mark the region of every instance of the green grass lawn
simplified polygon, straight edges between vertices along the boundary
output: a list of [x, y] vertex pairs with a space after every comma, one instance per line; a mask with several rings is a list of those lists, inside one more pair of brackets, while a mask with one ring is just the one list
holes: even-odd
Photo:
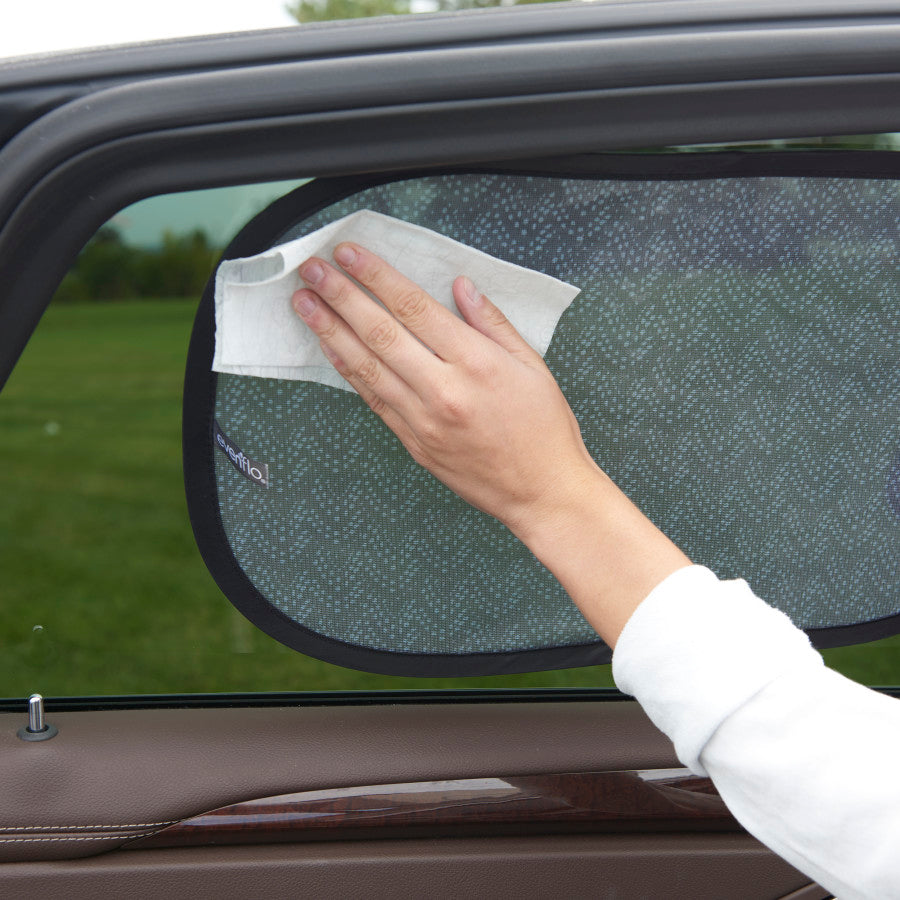
[[[472, 679], [417, 679], [376, 676], [332, 666], [290, 651], [263, 635], [233, 610], [214, 585], [197, 552], [187, 518], [181, 478], [180, 413], [183, 366], [195, 304], [183, 301], [147, 301], [110, 304], [61, 305], [50, 308], [0, 399], [0, 432], [3, 436], [3, 463], [0, 478], [0, 696], [110, 694], [233, 691], [306, 691], [441, 687], [610, 686], [609, 666], [518, 676]], [[828, 661], [856, 679], [873, 684], [900, 684], [900, 637], [877, 643], [827, 652]]]

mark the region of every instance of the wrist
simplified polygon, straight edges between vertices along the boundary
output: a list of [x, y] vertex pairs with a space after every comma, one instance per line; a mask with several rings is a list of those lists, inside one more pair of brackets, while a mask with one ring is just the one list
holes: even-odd
[[515, 522], [506, 522], [511, 531], [550, 569], [557, 556], [564, 556], [569, 537], [573, 531], [585, 526], [589, 521], [594, 525], [599, 517], [614, 514], [614, 508], [619, 496], [624, 496], [605, 472], [590, 459], [582, 465], [569, 467], [555, 483], [547, 488], [540, 501], [534, 501], [520, 514]]

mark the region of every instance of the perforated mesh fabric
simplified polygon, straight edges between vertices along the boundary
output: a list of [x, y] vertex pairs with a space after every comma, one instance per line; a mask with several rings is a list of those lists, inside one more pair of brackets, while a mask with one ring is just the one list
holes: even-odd
[[[580, 421], [589, 450], [616, 482], [691, 558], [725, 577], [741, 577], [803, 628], [825, 628], [893, 616], [900, 607], [900, 182], [882, 179], [765, 177], [694, 180], [616, 180], [456, 174], [372, 186], [295, 224], [284, 241], [365, 207], [422, 225], [496, 256], [576, 284], [583, 290], [562, 319], [545, 358]], [[270, 467], [267, 491], [240, 475], [222, 453], [214, 454], [221, 521], [235, 559], [261, 594], [293, 621], [338, 641], [402, 653], [435, 654], [487, 653], [598, 642], [597, 637], [544, 568], [499, 524], [470, 508], [412, 462], [397, 441], [355, 395], [314, 384], [219, 374], [214, 415], [233, 442]]]

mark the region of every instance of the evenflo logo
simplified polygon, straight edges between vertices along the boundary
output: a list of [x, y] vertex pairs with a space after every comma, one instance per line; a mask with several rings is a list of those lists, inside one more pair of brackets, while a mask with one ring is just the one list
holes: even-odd
[[269, 474], [267, 464], [258, 462], [249, 457], [228, 438], [221, 429], [217, 421], [214, 421], [214, 439], [217, 446], [229, 459], [235, 468], [251, 481], [267, 488], [269, 483]]

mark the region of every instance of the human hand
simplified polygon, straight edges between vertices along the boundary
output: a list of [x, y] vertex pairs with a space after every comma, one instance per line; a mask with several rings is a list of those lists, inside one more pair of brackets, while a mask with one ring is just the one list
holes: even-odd
[[[339, 269], [316, 257], [301, 264], [300, 273], [308, 287], [295, 293], [292, 304], [318, 338], [327, 357], [367, 403], [395, 433], [414, 458], [469, 503], [503, 521], [554, 574], [599, 634], [612, 647], [633, 610], [662, 579], [691, 562], [619, 491], [588, 455], [572, 412], [541, 357], [525, 343], [501, 312], [463, 276], [454, 281], [453, 294], [464, 322], [375, 255], [352, 243], [343, 243], [334, 250]], [[370, 299], [346, 274], [350, 275], [384, 303], [386, 310]]]
[[[339, 269], [316, 257], [302, 264], [299, 273], [309, 287], [294, 294], [293, 306], [319, 338], [324, 352], [357, 392], [396, 434], [414, 458], [466, 501], [501, 520], [524, 540], [556, 511], [566, 497], [581, 492], [585, 481], [600, 474], [585, 448], [574, 416], [541, 357], [525, 342], [501, 312], [464, 277], [456, 278], [452, 292], [465, 323], [379, 258], [358, 245], [344, 243], [334, 253]], [[384, 303], [386, 310], [374, 303], [347, 275], [351, 275]]]

